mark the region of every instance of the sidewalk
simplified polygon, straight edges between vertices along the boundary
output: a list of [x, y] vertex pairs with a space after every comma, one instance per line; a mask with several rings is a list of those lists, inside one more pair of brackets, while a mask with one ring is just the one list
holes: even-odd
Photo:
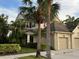
[[[51, 55], [52, 59], [64, 59], [62, 58], [67, 59], [79, 59], [79, 49], [74, 49], [72, 50], [71, 48], [70, 50], [66, 50], [56, 51], [52, 50], [51, 53]], [[17, 59], [18, 57], [22, 57], [32, 55], [36, 55], [36, 51], [35, 53], [28, 53], [22, 54], [12, 55], [0, 56], [0, 59]], [[42, 57], [43, 56], [46, 56], [46, 52], [41, 52]]]
[[12, 55], [0, 56], [0, 59], [17, 59], [19, 57], [27, 56], [31, 55], [35, 55], [35, 53], [26, 53], [28, 54], [24, 54]]

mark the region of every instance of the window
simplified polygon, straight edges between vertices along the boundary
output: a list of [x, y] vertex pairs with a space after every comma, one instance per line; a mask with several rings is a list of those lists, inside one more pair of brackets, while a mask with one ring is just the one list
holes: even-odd
[[30, 42], [33, 43], [33, 36], [31, 34], [30, 38]]
[[35, 23], [32, 23], [32, 27], [35, 27]]
[[35, 27], [35, 23], [31, 22], [27, 22], [26, 24], [26, 28], [30, 28]]

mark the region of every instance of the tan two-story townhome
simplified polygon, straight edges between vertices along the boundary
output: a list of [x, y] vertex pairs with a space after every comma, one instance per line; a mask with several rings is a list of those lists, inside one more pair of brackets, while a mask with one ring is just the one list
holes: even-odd
[[[75, 26], [72, 30], [73, 31], [69, 31], [70, 28], [67, 28], [65, 24], [62, 23], [58, 17], [57, 17], [52, 21], [54, 22], [51, 22], [50, 26], [51, 24], [51, 34], [50, 32], [51, 36], [51, 43], [50, 41], [51, 45], [51, 49], [52, 48], [56, 50], [60, 50], [71, 49], [79, 49], [79, 25]], [[31, 43], [37, 43], [38, 36], [36, 35], [35, 34], [36, 30], [37, 32], [38, 26], [36, 23], [31, 22], [27, 22], [26, 24], [26, 28], [27, 32], [26, 30], [27, 39], [27, 43], [33, 42]], [[42, 34], [41, 44], [46, 44], [46, 36], [43, 36]], [[21, 15], [17, 17], [18, 19], [22, 18], [22, 15]], [[45, 28], [43, 29], [46, 29], [46, 25]], [[44, 25], [40, 26], [43, 27], [43, 26]], [[28, 25], [28, 26], [27, 27], [27, 25]], [[33, 25], [35, 26], [32, 26]]]

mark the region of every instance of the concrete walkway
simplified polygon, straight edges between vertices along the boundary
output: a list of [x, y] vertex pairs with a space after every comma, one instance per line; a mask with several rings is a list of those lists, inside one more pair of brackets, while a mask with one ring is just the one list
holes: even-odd
[[31, 55], [35, 55], [35, 53], [28, 53], [26, 54], [22, 54], [12, 55], [0, 56], [0, 59], [17, 59], [19, 57], [27, 56]]
[[[1, 56], [0, 55], [0, 59], [17, 59], [19, 57], [27, 56], [32, 55], [36, 55], [36, 53], [27, 53], [25, 54], [11, 55]], [[41, 52], [42, 56], [46, 56], [46, 52]], [[53, 52], [52, 50], [51, 53], [53, 53]], [[55, 54], [51, 54], [53, 55]]]
[[[79, 49], [77, 50], [67, 50], [55, 51], [51, 51], [51, 55], [52, 59], [79, 59]], [[27, 56], [32, 55], [36, 55], [36, 53], [26, 53], [28, 54], [24, 54], [12, 55], [0, 56], [0, 59], [17, 59], [19, 57]], [[46, 56], [46, 52], [41, 52], [42, 56]]]

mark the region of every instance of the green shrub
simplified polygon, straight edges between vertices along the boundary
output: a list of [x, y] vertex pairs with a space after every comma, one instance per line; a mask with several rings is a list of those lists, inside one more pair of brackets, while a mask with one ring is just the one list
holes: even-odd
[[41, 50], [46, 50], [46, 45], [45, 44], [41, 44]]
[[27, 46], [25, 47], [30, 48], [37, 48], [37, 43], [27, 43]]
[[7, 53], [16, 53], [20, 51], [21, 49], [20, 45], [18, 44], [0, 44], [0, 53], [6, 54]]
[[[25, 46], [28, 48], [33, 48], [37, 49], [37, 43], [29, 43]], [[46, 50], [46, 45], [45, 44], [41, 44], [41, 49], [42, 51]]]

